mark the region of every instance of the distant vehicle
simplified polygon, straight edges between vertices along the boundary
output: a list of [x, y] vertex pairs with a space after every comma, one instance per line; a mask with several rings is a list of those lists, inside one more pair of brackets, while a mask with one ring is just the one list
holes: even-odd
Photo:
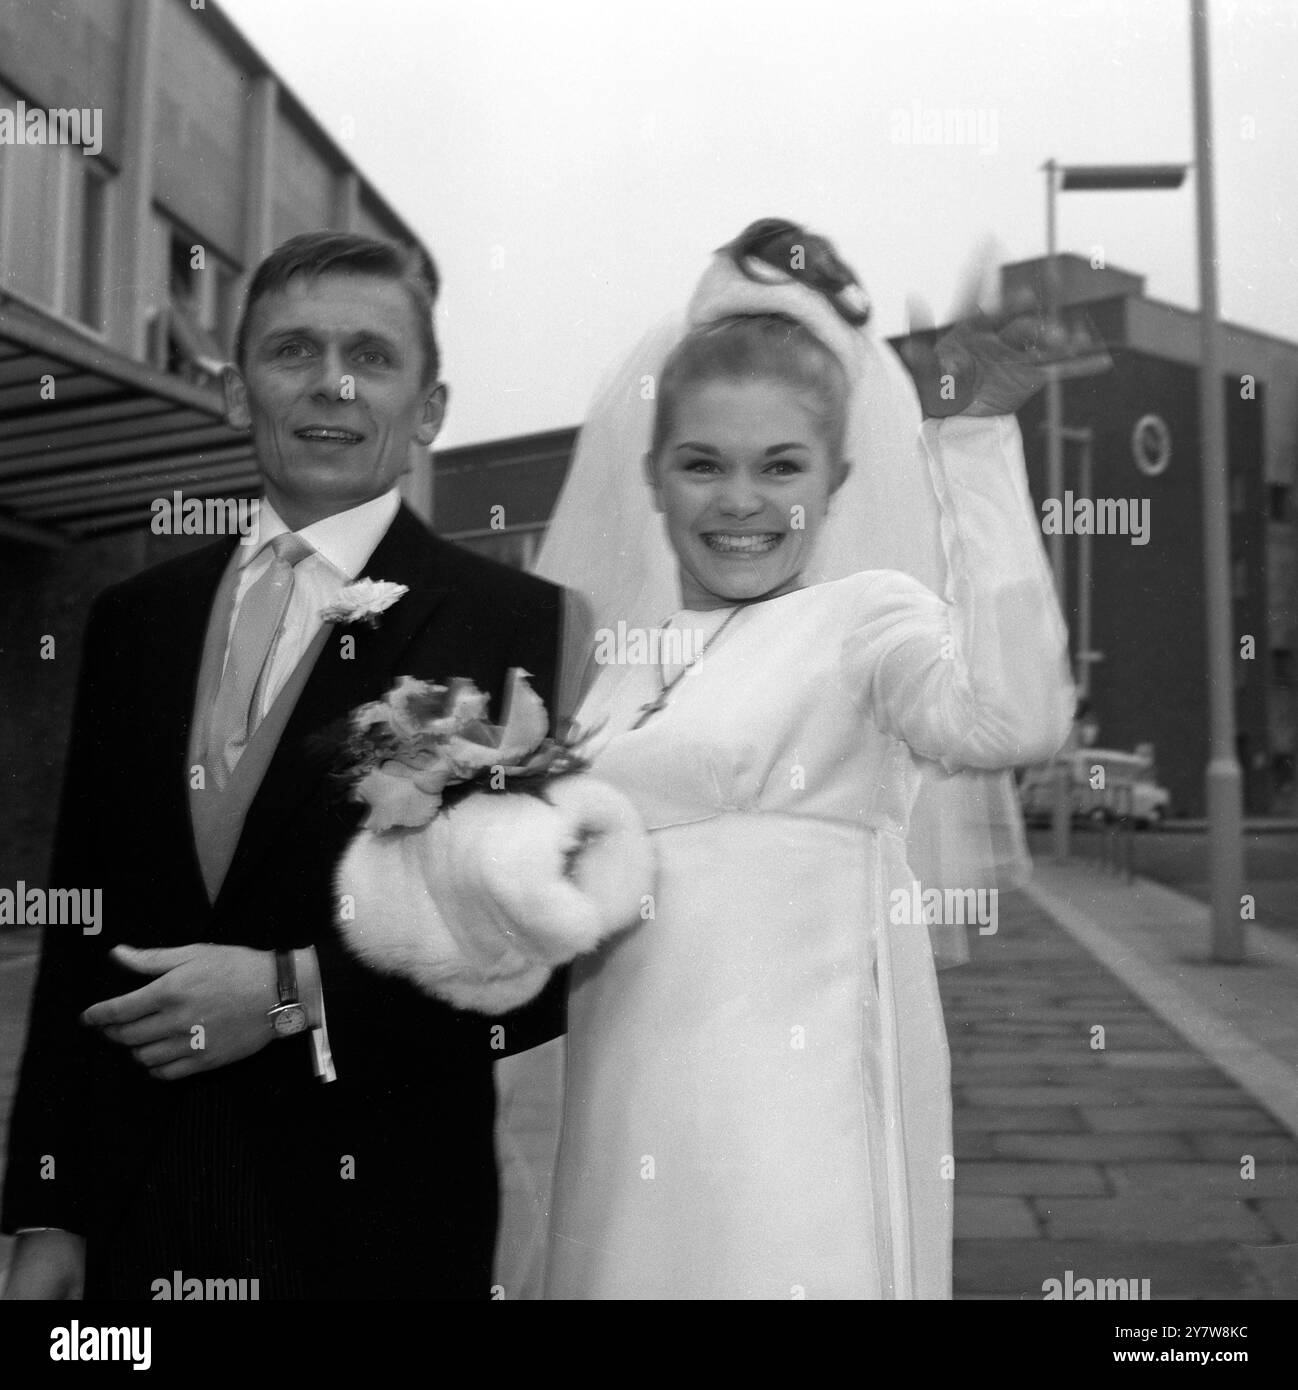
[[[1129, 814], [1137, 828], [1155, 827], [1170, 814], [1171, 798], [1169, 791], [1157, 782], [1147, 756], [1126, 751], [1083, 746], [1062, 756], [1071, 764], [1070, 798], [1073, 817], [1104, 822]], [[1029, 823], [1046, 823], [1052, 818], [1054, 807], [1053, 764], [1041, 764], [1028, 769], [1020, 782], [1019, 790], [1024, 817]], [[1093, 786], [1097, 768], [1103, 768], [1103, 787]]]

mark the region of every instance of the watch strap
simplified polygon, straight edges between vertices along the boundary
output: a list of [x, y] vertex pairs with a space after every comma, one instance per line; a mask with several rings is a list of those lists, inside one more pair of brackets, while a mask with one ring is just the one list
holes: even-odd
[[279, 1006], [299, 1003], [295, 955], [292, 950], [275, 950], [276, 980]]

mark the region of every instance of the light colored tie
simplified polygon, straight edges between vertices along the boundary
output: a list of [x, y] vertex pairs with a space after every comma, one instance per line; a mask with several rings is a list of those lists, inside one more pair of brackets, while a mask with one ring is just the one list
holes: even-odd
[[275, 556], [266, 571], [248, 590], [240, 605], [222, 678], [213, 709], [208, 746], [208, 764], [222, 783], [233, 771], [259, 723], [275, 644], [294, 589], [295, 565], [315, 552], [312, 546], [295, 533], [286, 533], [269, 542]]

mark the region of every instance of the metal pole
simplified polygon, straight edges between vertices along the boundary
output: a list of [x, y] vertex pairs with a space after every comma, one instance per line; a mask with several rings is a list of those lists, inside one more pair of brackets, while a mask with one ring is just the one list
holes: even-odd
[[1240, 903], [1243, 879], [1241, 773], [1236, 754], [1233, 667], [1234, 650], [1230, 572], [1230, 542], [1223, 389], [1218, 352], [1218, 306], [1207, 0], [1191, 0], [1191, 18], [1201, 336], [1199, 390], [1210, 722], [1210, 751], [1205, 781], [1208, 808], [1212, 922], [1212, 959], [1235, 964], [1244, 958], [1244, 931]]
[[[1063, 502], [1064, 482], [1061, 385], [1056, 368], [1047, 368], [1046, 395], [1047, 468], [1047, 496]], [[1052, 157], [1044, 166], [1047, 183], [1046, 214], [1047, 227], [1046, 300], [1045, 306], [1047, 322], [1055, 326], [1059, 321], [1059, 295], [1056, 222], [1057, 164]], [[1070, 855], [1072, 762], [1056, 762], [1054, 768], [1052, 826], [1054, 860], [1064, 863]], [[1061, 609], [1066, 609], [1064, 535], [1057, 531], [1049, 537], [1049, 557], [1054, 584]]]
[[[1092, 536], [1087, 532], [1078, 537], [1078, 644], [1077, 679], [1079, 696], [1085, 698], [1090, 696], [1091, 680], [1093, 607], [1092, 600]], [[1079, 474], [1079, 491], [1083, 497], [1090, 498], [1093, 492], [1091, 440], [1089, 434], [1080, 440], [1082, 450]]]
[[[1047, 495], [1063, 503], [1064, 471], [1062, 421], [1062, 389], [1057, 369], [1047, 368], [1046, 395], [1047, 461]], [[1050, 158], [1044, 165], [1047, 179], [1047, 219], [1046, 318], [1051, 325], [1058, 326], [1060, 318], [1060, 295], [1057, 254], [1056, 201], [1057, 194], [1056, 161]], [[1049, 537], [1049, 557], [1056, 590], [1062, 607], [1066, 600], [1064, 535], [1057, 532]]]
[[1130, 782], [1125, 789], [1124, 860], [1124, 878], [1129, 885], [1134, 880], [1135, 837], [1136, 829], [1134, 818], [1134, 782]]

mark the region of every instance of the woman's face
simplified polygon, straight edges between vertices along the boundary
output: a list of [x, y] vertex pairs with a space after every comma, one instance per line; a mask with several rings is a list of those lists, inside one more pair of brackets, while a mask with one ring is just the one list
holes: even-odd
[[777, 381], [740, 382], [714, 379], [683, 392], [674, 404], [672, 427], [658, 454], [646, 460], [649, 480], [679, 562], [683, 602], [688, 609], [706, 610], [796, 590], [824, 519], [829, 497], [846, 476], [847, 463], [831, 458], [829, 446], [803, 392]]

